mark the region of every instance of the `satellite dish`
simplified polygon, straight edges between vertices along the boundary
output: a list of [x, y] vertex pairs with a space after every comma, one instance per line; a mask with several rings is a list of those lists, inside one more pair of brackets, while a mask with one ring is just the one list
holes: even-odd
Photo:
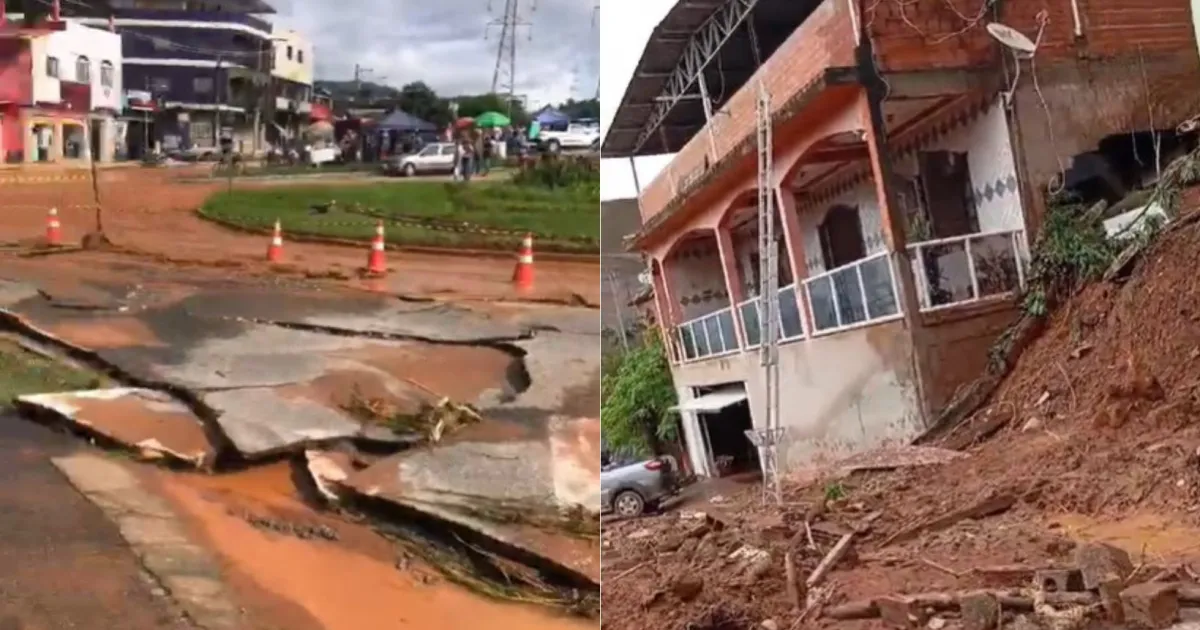
[[1004, 24], [994, 22], [987, 24], [986, 29], [995, 39], [1008, 48], [1019, 53], [1024, 53], [1031, 56], [1036, 52], [1036, 44], [1026, 36], [1020, 32]]

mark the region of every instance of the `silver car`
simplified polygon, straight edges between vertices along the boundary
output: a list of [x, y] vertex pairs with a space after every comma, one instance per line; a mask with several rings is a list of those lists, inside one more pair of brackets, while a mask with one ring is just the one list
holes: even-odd
[[675, 465], [672, 457], [659, 457], [640, 461], [630, 460], [611, 462], [602, 462], [601, 479], [601, 513], [612, 513], [625, 519], [641, 515], [649, 508], [656, 507], [679, 491]]

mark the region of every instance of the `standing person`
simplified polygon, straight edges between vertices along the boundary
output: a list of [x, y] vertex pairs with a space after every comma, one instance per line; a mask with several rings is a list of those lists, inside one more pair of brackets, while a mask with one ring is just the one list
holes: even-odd
[[481, 175], [486, 176], [490, 174], [491, 167], [495, 152], [495, 141], [491, 132], [485, 132], [482, 137], [481, 170]]
[[474, 146], [469, 134], [465, 134], [460, 141], [462, 149], [462, 154], [461, 169], [464, 182], [469, 182], [473, 173], [475, 166], [476, 155], [474, 152]]
[[453, 181], [457, 182], [462, 180], [463, 174], [462, 163], [463, 165], [463, 153], [461, 141], [454, 141], [454, 158]]
[[471, 137], [473, 165], [474, 169], [472, 174], [477, 175], [482, 175], [484, 152], [484, 146], [483, 133], [481, 129], [475, 128], [472, 132]]

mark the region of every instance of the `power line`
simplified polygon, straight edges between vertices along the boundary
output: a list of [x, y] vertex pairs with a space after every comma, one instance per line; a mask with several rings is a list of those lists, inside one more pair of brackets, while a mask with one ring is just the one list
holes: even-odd
[[[523, 18], [521, 0], [504, 0], [502, 14], [487, 24], [485, 32], [485, 39], [490, 35], [492, 28], [499, 28], [499, 41], [497, 46], [496, 59], [491, 91], [495, 94], [507, 93], [510, 113], [516, 97], [517, 68], [516, 41], [519, 29], [527, 28], [528, 38], [532, 41], [532, 23]], [[530, 13], [535, 10], [534, 0], [527, 0]]]

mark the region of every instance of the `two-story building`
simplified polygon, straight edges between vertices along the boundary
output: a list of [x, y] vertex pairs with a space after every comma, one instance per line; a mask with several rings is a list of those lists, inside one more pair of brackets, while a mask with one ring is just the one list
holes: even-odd
[[26, 25], [23, 14], [0, 25], [0, 156], [9, 163], [84, 161], [92, 157], [101, 162], [113, 160], [116, 135], [114, 120], [121, 107], [121, 43], [119, 37], [110, 31], [49, 18]]
[[298, 139], [309, 122], [313, 102], [314, 52], [312, 43], [298, 31], [287, 29], [276, 29], [274, 37], [274, 60], [272, 72], [273, 81], [274, 115], [271, 128], [267, 132], [268, 141], [279, 146], [289, 145]]
[[[64, 12], [82, 23], [97, 26], [112, 25], [123, 40], [123, 74], [125, 89], [132, 91], [140, 102], [148, 92], [156, 106], [150, 141], [166, 152], [183, 151], [201, 155], [218, 151], [222, 139], [230, 140], [233, 150], [248, 154], [265, 149], [264, 128], [272, 119], [275, 104], [270, 92], [273, 57], [272, 25], [259, 15], [275, 13], [270, 6], [259, 0], [92, 0], [64, 5]], [[133, 118], [145, 118], [144, 110]]]
[[781, 454], [784, 469], [912, 437], [923, 431], [961, 387], [984, 371], [989, 346], [1018, 313], [1014, 297], [1025, 283], [1025, 263], [1045, 214], [1049, 191], [1088, 179], [1087, 163], [1100, 163], [1128, 184], [1142, 180], [1155, 161], [1144, 140], [1151, 134], [1174, 143], [1176, 125], [1200, 111], [1195, 89], [1200, 69], [1189, 0], [1167, 0], [1135, 9], [1120, 0], [1005, 1], [727, 0], [677, 4], [654, 32], [605, 138], [605, 158], [675, 153], [672, 163], [638, 195], [643, 222], [634, 246], [647, 255], [693, 466], [700, 474], [757, 462], [743, 431], [762, 427], [767, 404], [764, 374], [757, 351], [762, 335], [758, 230], [758, 91], [762, 85], [769, 101], [771, 167], [764, 192], [775, 200], [777, 233], [781, 235], [778, 304], [781, 341], [778, 352], [780, 425], [787, 430]]

